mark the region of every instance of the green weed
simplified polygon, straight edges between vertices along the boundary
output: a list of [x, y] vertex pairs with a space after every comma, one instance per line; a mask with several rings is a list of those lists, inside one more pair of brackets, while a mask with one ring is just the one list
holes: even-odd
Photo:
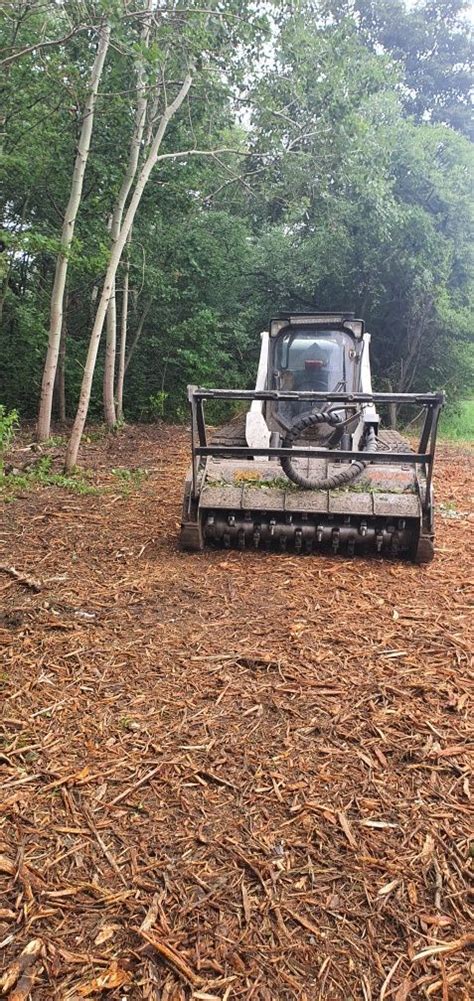
[[82, 471], [73, 475], [68, 475], [51, 471], [52, 461], [51, 456], [43, 456], [37, 460], [34, 466], [24, 472], [5, 474], [0, 468], [0, 492], [6, 501], [12, 501], [21, 492], [31, 490], [38, 486], [47, 487], [55, 486], [80, 495], [97, 494], [101, 492], [99, 488], [92, 485], [87, 481], [86, 474]]
[[133, 718], [126, 716], [120, 718], [118, 722], [120, 727], [125, 730], [130, 731], [135, 731], [140, 729], [140, 726]]
[[59, 435], [52, 435], [45, 441], [41, 443], [41, 449], [44, 449], [52, 447], [59, 447], [65, 445], [67, 441], [67, 436], [58, 434]]
[[19, 427], [18, 412], [15, 410], [7, 411], [4, 406], [0, 403], [0, 477], [3, 473], [3, 458], [4, 454], [11, 444], [14, 438], [16, 432]]
[[107, 437], [110, 432], [106, 424], [101, 424], [89, 430], [84, 436], [84, 441], [89, 444], [94, 444], [102, 442]]
[[[226, 481], [217, 479], [213, 480], [206, 480], [205, 486], [224, 488], [234, 486], [244, 486], [259, 489], [264, 491], [274, 489], [283, 490], [287, 492], [304, 493], [304, 490], [296, 484], [282, 476], [269, 479], [258, 479], [238, 480], [233, 484]], [[353, 482], [345, 486], [333, 489], [331, 493], [337, 495], [349, 493], [367, 493], [374, 494], [387, 492], [386, 487], [371, 483], [370, 481]], [[402, 487], [394, 486], [388, 492], [400, 494], [416, 492], [416, 488], [413, 486]]]
[[146, 410], [146, 414], [151, 421], [159, 419], [163, 419], [165, 412], [165, 407], [166, 401], [169, 395], [166, 391], [161, 390], [156, 393], [149, 396], [145, 410]]
[[441, 415], [439, 431], [441, 437], [453, 441], [474, 441], [474, 399], [457, 403], [447, 407]]
[[116, 422], [112, 430], [113, 435], [118, 435], [124, 430], [126, 426], [126, 422], [123, 416], [116, 420]]
[[112, 475], [118, 479], [122, 484], [123, 488], [128, 492], [131, 488], [138, 489], [141, 485], [144, 479], [148, 477], [149, 473], [148, 470], [140, 468], [133, 468], [120, 467], [112, 469]]

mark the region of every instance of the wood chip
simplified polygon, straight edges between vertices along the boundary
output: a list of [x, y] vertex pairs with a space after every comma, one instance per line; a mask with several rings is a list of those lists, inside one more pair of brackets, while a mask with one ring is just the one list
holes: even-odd
[[[327, 998], [395, 1001], [463, 995], [472, 919], [468, 909], [469, 864], [474, 852], [469, 780], [471, 659], [474, 631], [471, 607], [473, 537], [468, 516], [438, 522], [436, 559], [423, 569], [403, 561], [238, 551], [183, 554], [176, 545], [183, 481], [190, 458], [187, 429], [145, 424], [84, 445], [84, 461], [101, 493], [69, 496], [62, 488], [41, 486], [9, 504], [4, 563], [41, 579], [40, 593], [7, 574], [0, 574], [1, 715], [0, 742], [2, 780], [0, 858], [2, 975], [15, 969], [17, 1001], [80, 998], [79, 986], [95, 999], [143, 993], [145, 1001], [181, 1001], [195, 993], [242, 1001]], [[441, 443], [444, 465], [435, 485], [436, 501], [465, 510], [474, 451]], [[140, 486], [120, 495], [113, 469], [150, 469]], [[46, 945], [24, 970], [16, 964], [35, 934]]]
[[12, 989], [19, 979], [37, 959], [40, 955], [43, 949], [43, 943], [41, 939], [37, 938], [32, 940], [28, 943], [20, 954], [9, 966], [5, 971], [0, 979], [0, 991], [4, 996]]
[[341, 827], [349, 843], [352, 848], [357, 848], [357, 843], [353, 833], [346, 815], [343, 811], [339, 811], [337, 815]]
[[202, 982], [202, 978], [196, 975], [182, 956], [173, 948], [159, 940], [155, 935], [138, 928], [136, 933], [155, 949], [163, 960], [169, 965], [187, 982], [193, 986], [199, 986]]

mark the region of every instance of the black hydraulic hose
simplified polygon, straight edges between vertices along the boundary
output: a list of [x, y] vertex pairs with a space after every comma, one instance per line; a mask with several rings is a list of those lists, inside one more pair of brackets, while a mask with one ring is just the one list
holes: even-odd
[[[329, 477], [321, 478], [309, 478], [300, 473], [294, 466], [294, 461], [290, 456], [280, 457], [281, 466], [288, 479], [303, 489], [310, 490], [326, 490], [348, 485], [354, 481], [367, 467], [368, 463], [362, 460], [356, 460], [347, 467]], [[293, 447], [295, 441], [305, 430], [318, 424], [328, 424], [336, 429], [345, 423], [334, 414], [317, 411], [313, 411], [298, 418], [292, 423], [282, 443], [282, 447], [287, 448]], [[374, 454], [377, 450], [377, 442], [374, 428], [369, 428], [366, 439], [364, 451]]]

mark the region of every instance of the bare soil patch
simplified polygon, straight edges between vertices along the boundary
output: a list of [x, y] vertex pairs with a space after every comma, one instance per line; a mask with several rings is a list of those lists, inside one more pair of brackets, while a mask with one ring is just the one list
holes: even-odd
[[20, 575], [0, 574], [1, 727], [0, 884], [0, 941], [3, 947], [3, 993], [14, 1001], [83, 998], [241, 1001], [376, 1001], [427, 998], [467, 1001], [470, 994], [472, 919], [466, 892], [472, 857], [472, 805], [469, 773], [473, 743], [468, 721], [472, 640], [472, 522], [469, 518], [473, 452], [442, 443], [436, 472], [437, 557], [428, 568], [392, 562], [215, 551], [193, 556], [177, 551], [182, 480], [189, 457], [186, 430], [130, 427], [118, 436], [85, 445], [83, 460], [101, 493], [83, 495], [40, 485], [4, 506], [0, 560]]

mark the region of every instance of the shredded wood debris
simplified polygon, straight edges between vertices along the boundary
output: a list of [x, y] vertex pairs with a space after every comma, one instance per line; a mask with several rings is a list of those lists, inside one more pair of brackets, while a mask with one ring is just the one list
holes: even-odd
[[[472, 928], [467, 889], [473, 854], [470, 773], [473, 743], [469, 719], [472, 637], [472, 528], [467, 511], [472, 480], [472, 451], [442, 444], [436, 478], [437, 556], [428, 568], [388, 561], [211, 551], [194, 556], [177, 551], [182, 482], [188, 460], [188, 434], [184, 429], [126, 428], [120, 435], [84, 446], [84, 460], [100, 493], [76, 494], [45, 487], [26, 491], [3, 509], [0, 631], [2, 710], [0, 752], [0, 931], [3, 996], [46, 1001], [81, 997], [154, 1001], [316, 1001], [436, 999], [466, 1001], [470, 995]], [[148, 476], [119, 479], [113, 469], [148, 469]]]

